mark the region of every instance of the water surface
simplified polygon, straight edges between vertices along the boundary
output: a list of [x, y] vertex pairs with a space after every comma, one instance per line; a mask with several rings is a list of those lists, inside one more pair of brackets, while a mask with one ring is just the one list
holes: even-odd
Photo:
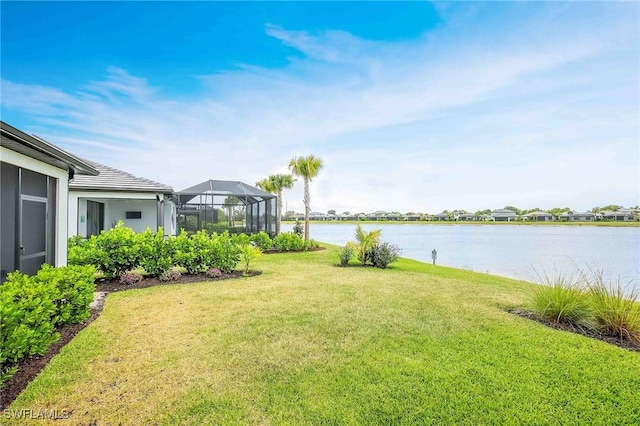
[[[634, 287], [640, 289], [640, 227], [611, 227], [551, 225], [547, 226], [454, 225], [382, 224], [363, 224], [365, 230], [382, 229], [382, 240], [398, 245], [402, 250], [401, 256], [426, 262], [432, 262], [432, 249], [437, 250], [437, 264], [531, 281], [539, 282], [539, 275], [550, 275], [557, 272], [568, 274], [587, 267], [604, 270], [610, 280], [620, 278], [624, 284], [631, 282]], [[343, 245], [354, 238], [355, 224], [319, 224], [311, 222], [311, 239], [338, 245]], [[282, 224], [283, 231], [292, 231], [292, 224]]]

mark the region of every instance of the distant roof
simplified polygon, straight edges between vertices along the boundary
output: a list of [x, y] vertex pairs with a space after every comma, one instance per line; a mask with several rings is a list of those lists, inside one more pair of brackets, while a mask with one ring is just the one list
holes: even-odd
[[97, 175], [98, 171], [93, 168], [89, 163], [73, 155], [34, 135], [30, 135], [0, 120], [0, 146], [27, 156], [61, 169], [69, 171], [76, 175]]
[[138, 192], [147, 192], [169, 194], [173, 193], [173, 187], [147, 179], [135, 176], [129, 173], [95, 162], [84, 160], [88, 163], [100, 173], [96, 176], [76, 176], [69, 184], [70, 190], [86, 190]]
[[249, 202], [254, 202], [256, 198], [263, 199], [272, 199], [277, 197], [274, 195], [262, 190], [239, 181], [212, 180], [210, 179], [201, 183], [177, 192], [181, 204], [193, 199], [196, 195], [207, 195], [234, 196]]
[[512, 210], [508, 209], [495, 209], [497, 210], [493, 210], [492, 213], [507, 214], [516, 214], [516, 212]]

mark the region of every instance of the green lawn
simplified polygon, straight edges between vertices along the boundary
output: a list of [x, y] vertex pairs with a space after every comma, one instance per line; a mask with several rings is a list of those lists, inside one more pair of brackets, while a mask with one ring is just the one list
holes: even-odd
[[204, 424], [281, 424], [285, 425], [350, 424], [538, 424], [640, 424], [640, 354], [573, 334], [557, 331], [505, 312], [503, 307], [524, 305], [533, 287], [528, 283], [406, 260], [394, 264], [391, 270], [337, 266], [337, 247], [320, 252], [264, 255], [251, 266], [265, 271], [260, 277], [136, 290], [109, 295], [103, 314], [71, 342], [11, 406], [11, 410], [71, 410], [71, 418], [54, 424]]

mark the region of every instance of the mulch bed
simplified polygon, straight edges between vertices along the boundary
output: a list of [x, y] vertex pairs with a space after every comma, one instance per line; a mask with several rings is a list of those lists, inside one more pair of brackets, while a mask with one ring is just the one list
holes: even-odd
[[555, 329], [570, 332], [609, 343], [630, 351], [636, 352], [640, 352], [640, 344], [631, 341], [614, 335], [604, 333], [594, 329], [574, 324], [564, 323], [560, 323], [552, 321], [539, 317], [535, 313], [521, 309], [508, 309], [508, 312], [540, 323]]
[[[104, 298], [102, 298], [96, 306], [91, 309], [89, 318], [81, 323], [68, 325], [57, 330], [60, 335], [60, 339], [49, 347], [46, 354], [42, 356], [35, 356], [21, 360], [18, 364], [18, 370], [0, 389], [0, 410], [6, 409], [26, 387], [42, 370], [55, 355], [83, 329], [99, 316], [104, 306]], [[191, 275], [184, 274], [178, 280], [163, 282], [156, 278], [145, 278], [138, 282], [128, 285], [120, 284], [117, 279], [111, 280], [100, 280], [96, 282], [96, 291], [107, 293], [132, 289], [139, 289], [162, 285], [186, 284], [207, 281], [215, 281], [261, 275], [262, 271], [251, 271], [245, 276], [242, 271], [235, 271], [218, 278], [209, 278], [205, 274]]]

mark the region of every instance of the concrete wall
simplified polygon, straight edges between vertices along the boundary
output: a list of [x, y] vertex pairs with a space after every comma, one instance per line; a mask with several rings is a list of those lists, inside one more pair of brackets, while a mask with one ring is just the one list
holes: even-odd
[[[69, 199], [69, 236], [79, 235], [85, 237], [87, 236], [87, 200], [104, 203], [104, 229], [110, 229], [121, 219], [125, 225], [137, 232], [142, 232], [149, 228], [155, 232], [157, 228], [158, 212], [157, 208], [158, 204], [155, 193], [127, 192], [83, 191], [70, 190]], [[171, 202], [165, 202], [164, 213], [164, 223], [160, 223], [164, 229], [164, 233], [168, 235], [175, 235], [176, 227], [176, 214], [175, 205]], [[126, 219], [126, 211], [140, 211], [142, 217], [138, 219]]]

